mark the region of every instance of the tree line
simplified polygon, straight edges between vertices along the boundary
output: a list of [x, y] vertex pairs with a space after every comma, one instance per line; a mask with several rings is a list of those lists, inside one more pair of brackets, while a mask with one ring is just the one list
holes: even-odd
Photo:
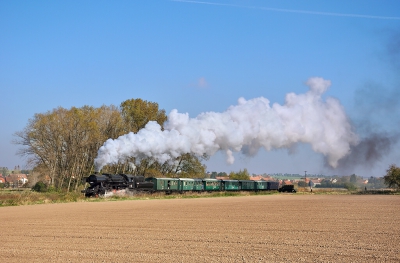
[[[124, 134], [131, 132], [137, 133], [141, 129], [150, 121], [155, 121], [162, 127], [167, 118], [165, 110], [159, 108], [158, 103], [146, 101], [141, 99], [132, 99], [122, 102], [118, 108], [114, 105], [108, 106], [104, 105], [98, 108], [90, 106], [84, 106], [80, 108], [74, 107], [67, 109], [59, 107], [45, 113], [36, 113], [23, 130], [15, 133], [14, 143], [22, 146], [18, 154], [25, 157], [29, 166], [33, 168], [32, 170], [48, 177], [50, 186], [58, 190], [76, 191], [82, 182], [83, 178], [94, 172], [94, 159], [97, 155], [97, 151], [107, 139], [115, 139]], [[144, 159], [134, 168], [128, 164], [135, 161], [134, 156], [126, 162], [103, 167], [102, 172], [107, 173], [126, 173], [139, 174], [147, 176], [186, 177], [203, 177], [206, 168], [200, 161], [207, 156], [197, 156], [190, 154], [183, 154], [176, 159], [174, 164], [166, 163], [158, 163], [151, 158]]]
[[[67, 109], [59, 107], [45, 113], [39, 113], [34, 115], [23, 130], [15, 133], [14, 143], [22, 146], [18, 154], [25, 157], [33, 172], [47, 176], [50, 186], [58, 190], [76, 191], [82, 182], [82, 178], [94, 172], [94, 159], [97, 155], [97, 151], [107, 139], [115, 139], [122, 135], [132, 132], [136, 133], [150, 121], [155, 121], [162, 127], [167, 118], [165, 110], [159, 108], [158, 103], [146, 101], [141, 99], [131, 99], [123, 102], [117, 107], [113, 105], [100, 107], [84, 106], [80, 108], [74, 107]], [[126, 173], [139, 174], [149, 177], [174, 177], [203, 178], [207, 167], [200, 162], [208, 156], [197, 156], [187, 153], [178, 157], [173, 164], [169, 163], [159, 163], [151, 158], [144, 159], [133, 168], [129, 163], [136, 163], [134, 156], [125, 162], [103, 167], [102, 173]], [[393, 164], [389, 168], [383, 179], [386, 185], [396, 188], [400, 188], [400, 168]], [[228, 175], [232, 179], [249, 180], [249, 175], [247, 168], [236, 173], [232, 172]], [[350, 183], [354, 183], [356, 176], [352, 175], [349, 179]], [[3, 166], [2, 171], [3, 175], [8, 175], [7, 171]], [[211, 177], [217, 176], [216, 172]], [[217, 174], [220, 176], [228, 174]]]

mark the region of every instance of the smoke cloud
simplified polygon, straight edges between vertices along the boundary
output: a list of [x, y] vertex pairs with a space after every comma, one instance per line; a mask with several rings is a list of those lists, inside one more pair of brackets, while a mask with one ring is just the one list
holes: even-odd
[[353, 171], [358, 166], [362, 166], [368, 168], [373, 168], [377, 162], [381, 161], [383, 158], [391, 152], [394, 146], [398, 141], [399, 137], [398, 134], [394, 134], [390, 135], [385, 133], [376, 133], [368, 135], [367, 137], [361, 139], [360, 143], [352, 147], [351, 148], [350, 154], [346, 156], [338, 162], [338, 167], [337, 167], [339, 171]]
[[353, 117], [361, 141], [356, 145], [352, 145], [350, 153], [338, 162], [337, 171], [350, 173], [360, 167], [368, 169], [374, 168], [376, 164], [382, 161], [393, 152], [394, 149], [398, 149], [397, 143], [399, 143], [400, 135], [398, 128], [400, 125], [400, 105], [397, 101], [400, 96], [400, 90], [396, 88], [391, 91], [379, 84], [370, 82], [366, 85], [357, 91], [355, 102], [356, 107], [355, 112], [357, 115]]
[[151, 157], [160, 163], [173, 162], [174, 158], [186, 153], [211, 156], [218, 151], [224, 151], [226, 155], [226, 161], [231, 164], [235, 161], [232, 152], [241, 152], [249, 156], [255, 155], [261, 147], [269, 150], [283, 148], [289, 148], [297, 143], [309, 143], [315, 152], [323, 154], [331, 167], [336, 167], [339, 160], [348, 154], [351, 147], [358, 143], [358, 136], [354, 133], [343, 108], [339, 101], [333, 98], [322, 99], [321, 95], [329, 88], [331, 82], [322, 78], [316, 77], [309, 79], [306, 83], [309, 87], [309, 91], [304, 94], [287, 93], [284, 105], [280, 105], [276, 103], [271, 106], [269, 100], [263, 97], [247, 100], [240, 97], [237, 105], [231, 106], [224, 112], [220, 113], [214, 112], [203, 113], [192, 119], [187, 113], [180, 113], [175, 109], [170, 112], [168, 119], [164, 124], [164, 130], [155, 122], [150, 122], [136, 134], [131, 132], [116, 139], [108, 139], [98, 151], [98, 155], [95, 161], [95, 166], [98, 171], [105, 165], [124, 162], [133, 156], [138, 163], [144, 158]]
[[[400, 79], [398, 73], [400, 70], [400, 31], [390, 33], [385, 51], [380, 58], [387, 64], [389, 70], [386, 79], [390, 79], [390, 74], [393, 74], [394, 79], [385, 85], [381, 83], [371, 80], [366, 83], [356, 90], [354, 104], [355, 105], [352, 118], [355, 126], [360, 137], [360, 143], [352, 146], [350, 154], [340, 160], [337, 167], [337, 171], [350, 173], [359, 168], [371, 169], [378, 165], [389, 165], [390, 155], [399, 149], [398, 144], [400, 140], [400, 132], [398, 128], [400, 125], [400, 105], [399, 101], [400, 95]], [[383, 172], [385, 167], [382, 167]]]

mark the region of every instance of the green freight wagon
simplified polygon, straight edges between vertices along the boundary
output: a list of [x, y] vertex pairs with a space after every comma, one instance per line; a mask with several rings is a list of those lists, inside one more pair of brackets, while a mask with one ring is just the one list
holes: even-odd
[[154, 183], [154, 187], [153, 189], [157, 191], [168, 191], [170, 192], [179, 190], [179, 179], [177, 178], [157, 178], [151, 177], [153, 178], [147, 178], [146, 181], [150, 181]]
[[255, 181], [247, 180], [242, 180], [238, 181], [240, 182], [240, 188], [238, 189], [245, 190], [253, 190], [257, 189], [255, 187]]
[[267, 190], [268, 184], [268, 182], [266, 181], [255, 181], [255, 189], [258, 190]]
[[203, 187], [205, 191], [220, 191], [221, 189], [221, 181], [216, 179], [204, 179], [202, 180], [203, 184]]
[[224, 191], [235, 191], [240, 190], [240, 185], [238, 180], [221, 180], [221, 190]]

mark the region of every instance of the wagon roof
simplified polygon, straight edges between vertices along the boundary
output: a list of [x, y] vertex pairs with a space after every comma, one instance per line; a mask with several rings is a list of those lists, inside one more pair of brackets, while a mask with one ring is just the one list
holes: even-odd
[[223, 180], [221, 181], [228, 182], [238, 182], [240, 180], [231, 180], [227, 179], [229, 180]]
[[179, 178], [179, 180], [184, 181], [201, 181], [204, 179], [192, 178]]
[[161, 178], [153, 177], [154, 179], [161, 180], [181, 180], [178, 178]]

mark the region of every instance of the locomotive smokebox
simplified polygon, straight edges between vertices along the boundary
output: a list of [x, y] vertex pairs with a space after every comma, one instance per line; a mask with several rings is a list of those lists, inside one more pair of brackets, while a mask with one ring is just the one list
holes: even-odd
[[90, 184], [95, 184], [103, 182], [105, 182], [109, 179], [108, 178], [106, 175], [98, 174], [93, 174], [88, 177], [87, 176], [86, 182]]

